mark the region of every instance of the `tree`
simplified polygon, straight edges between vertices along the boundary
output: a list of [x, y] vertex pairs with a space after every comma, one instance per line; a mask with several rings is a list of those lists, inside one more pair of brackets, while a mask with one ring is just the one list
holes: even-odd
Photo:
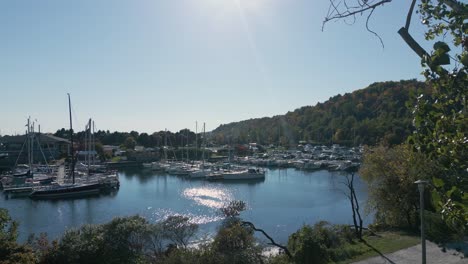
[[196, 224], [190, 223], [190, 218], [183, 216], [178, 215], [174, 216], [170, 216], [162, 222], [162, 227], [164, 231], [164, 237], [168, 239], [172, 242], [179, 246], [186, 248], [190, 239], [194, 236], [198, 229], [198, 227]]
[[238, 217], [242, 211], [246, 210], [246, 204], [242, 201], [235, 201], [231, 201], [227, 206], [225, 206], [220, 209], [222, 213], [226, 218], [225, 225], [229, 226], [233, 225], [237, 225], [241, 227], [248, 228], [248, 230], [259, 232], [261, 233], [270, 241], [269, 244], [277, 247], [284, 251], [289, 258], [293, 258], [288, 248], [278, 243], [262, 229], [257, 228], [252, 222], [240, 220]]
[[[468, 89], [468, 29], [465, 22], [468, 17], [468, 5], [455, 0], [412, 0], [406, 18], [406, 23], [398, 32], [402, 38], [415, 53], [420, 57], [426, 82], [432, 86], [433, 92], [429, 95], [419, 95], [414, 106], [414, 119], [415, 133], [408, 139], [414, 151], [426, 154], [430, 159], [442, 169], [439, 175], [432, 179], [433, 188], [432, 195], [432, 200], [438, 211], [443, 214], [447, 221], [463, 233], [468, 227], [468, 147], [466, 149], [468, 125], [468, 117], [466, 108]], [[338, 5], [338, 0], [330, 0], [330, 10], [325, 19], [324, 24], [329, 21], [351, 17], [355, 19], [357, 15], [367, 14], [366, 28], [375, 35], [379, 36], [369, 28], [369, 20], [375, 9], [393, 1], [391, 0], [363, 1], [357, 0], [347, 1], [342, 5]], [[425, 35], [426, 42], [441, 39], [435, 43], [431, 52], [424, 50], [416, 40], [410, 35], [409, 30], [416, 3], [419, 3], [417, 12], [420, 14], [422, 23], [427, 27]], [[451, 41], [448, 45], [446, 39]]]
[[358, 239], [362, 239], [363, 225], [363, 221], [361, 216], [359, 202], [357, 198], [354, 185], [355, 173], [355, 169], [351, 169], [344, 173], [346, 173], [345, 178], [346, 176], [346, 180], [345, 184], [347, 188], [350, 191], [346, 195], [349, 199], [352, 211], [353, 223], [356, 236]]
[[[392, 148], [380, 146], [374, 148], [366, 149], [363, 158], [363, 162], [359, 172], [363, 180], [367, 182], [369, 193], [369, 197], [368, 202], [370, 207], [375, 213], [375, 218], [376, 224], [393, 227], [402, 227], [417, 228], [418, 223], [419, 195], [417, 191], [414, 182], [419, 179], [430, 179], [432, 175], [437, 174], [437, 168], [422, 154], [411, 151], [410, 145], [399, 145]], [[426, 205], [426, 209], [430, 210], [430, 205]]]
[[16, 240], [18, 235], [18, 231], [17, 230], [18, 226], [17, 222], [13, 221], [9, 215], [7, 209], [0, 208], [0, 263], [4, 264], [15, 263], [35, 263], [35, 259], [34, 254], [31, 248], [27, 246], [17, 244]]
[[136, 146], [136, 142], [134, 138], [132, 137], [127, 137], [124, 142], [123, 145], [127, 150], [134, 150], [135, 146]]
[[221, 213], [225, 216], [225, 220], [223, 222], [216, 235], [212, 244], [212, 249], [218, 257], [221, 263], [262, 263], [261, 249], [257, 245], [254, 236], [254, 230], [251, 228], [243, 225], [243, 221], [238, 217], [241, 211], [245, 210], [246, 206], [245, 202], [241, 201], [231, 201], [230, 203], [221, 209]]
[[107, 223], [100, 225], [85, 225], [78, 229], [73, 229], [66, 231], [60, 239], [49, 243], [43, 237], [31, 243], [38, 251], [37, 255], [40, 259], [40, 263], [153, 263], [163, 261], [170, 252], [179, 246], [184, 250], [189, 241], [197, 230], [198, 226], [188, 222], [188, 218], [180, 216], [171, 216], [164, 221], [151, 224], [145, 219], [139, 216], [133, 216], [129, 217], [118, 217]]

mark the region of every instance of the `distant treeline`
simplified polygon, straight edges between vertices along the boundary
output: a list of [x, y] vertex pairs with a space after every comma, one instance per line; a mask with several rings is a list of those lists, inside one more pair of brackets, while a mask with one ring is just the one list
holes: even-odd
[[[323, 144], [330, 144], [335, 143], [347, 145], [357, 145], [361, 144], [374, 145], [381, 142], [391, 145], [402, 143], [412, 131], [412, 124], [411, 107], [417, 95], [429, 93], [430, 89], [425, 83], [414, 80], [404, 80], [397, 82], [391, 81], [374, 83], [366, 88], [342, 95], [337, 95], [322, 103], [318, 103], [314, 106], [305, 106], [283, 115], [253, 119], [221, 125], [213, 131], [207, 134], [207, 143], [226, 144], [243, 144], [253, 142], [265, 145], [271, 144], [286, 146], [295, 145], [300, 141]], [[150, 134], [133, 131], [129, 132], [113, 132], [100, 130], [95, 133], [96, 140], [104, 145], [140, 145], [146, 147], [153, 147], [164, 146], [167, 138], [167, 145], [174, 147], [195, 146], [196, 133], [187, 129], [183, 129], [177, 132], [161, 131]], [[60, 137], [69, 138], [69, 131], [62, 128], [54, 134]], [[76, 132], [75, 137], [82, 142], [85, 137], [85, 131]], [[202, 145], [202, 134], [198, 135], [198, 145]]]
[[[128, 144], [132, 144], [147, 147], [162, 147], [167, 143], [168, 146], [177, 147], [185, 146], [188, 144], [194, 147], [196, 140], [196, 133], [187, 129], [183, 129], [178, 132], [161, 131], [150, 134], [146, 133], [140, 133], [135, 131], [127, 132], [120, 132], [114, 131], [114, 132], [99, 130], [93, 134], [96, 140], [96, 141], [104, 145], [116, 145], [118, 146]], [[70, 137], [69, 130], [62, 128], [53, 135], [67, 139]], [[75, 132], [74, 137], [78, 142], [84, 142], [86, 131]], [[202, 141], [202, 136], [199, 134], [198, 145], [201, 145]]]
[[373, 145], [382, 141], [391, 145], [402, 143], [412, 131], [412, 125], [411, 108], [409, 108], [417, 95], [423, 93], [427, 94], [430, 90], [425, 83], [414, 80], [403, 80], [398, 82], [391, 81], [375, 83], [364, 89], [332, 97], [328, 101], [312, 106], [305, 106], [283, 115], [253, 119], [221, 125], [212, 132], [212, 139], [219, 143], [235, 142], [239, 143], [256, 142], [262, 144], [293, 145], [302, 140], [314, 143], [328, 144], [335, 143], [350, 145], [368, 144]]

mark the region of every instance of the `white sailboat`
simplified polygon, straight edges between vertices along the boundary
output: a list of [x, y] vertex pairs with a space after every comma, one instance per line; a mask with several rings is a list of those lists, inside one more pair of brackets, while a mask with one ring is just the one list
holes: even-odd
[[203, 140], [202, 159], [202, 164], [196, 169], [190, 172], [189, 176], [191, 177], [189, 178], [205, 178], [211, 173], [212, 173], [211, 169], [206, 167], [205, 162], [205, 153], [206, 143], [205, 126], [205, 122], [203, 125]]

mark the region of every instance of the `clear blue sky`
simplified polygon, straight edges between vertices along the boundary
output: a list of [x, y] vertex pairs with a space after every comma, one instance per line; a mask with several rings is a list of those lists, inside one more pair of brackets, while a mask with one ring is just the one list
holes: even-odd
[[[165, 129], [176, 130], [188, 127], [194, 131], [195, 121], [207, 123], [207, 131], [221, 124], [252, 118], [282, 114], [302, 106], [315, 104], [337, 94], [341, 94], [365, 87], [373, 82], [380, 81], [420, 78], [420, 60], [398, 36], [397, 31], [404, 23], [409, 2], [395, 1], [376, 11], [370, 25], [384, 39], [385, 49], [381, 47], [378, 39], [365, 30], [363, 17], [355, 25], [349, 26], [342, 22], [331, 22], [321, 31], [322, 21], [328, 9], [328, 0], [172, 0], [132, 1], [128, 0], [32, 1], [0, 1], [0, 134], [23, 133], [27, 116], [31, 116], [41, 124], [42, 131], [53, 132], [68, 125], [67, 92], [71, 92], [75, 129], [82, 130], [87, 119], [91, 117], [95, 120], [97, 129], [148, 132]], [[417, 39], [422, 39], [422, 31], [415, 15], [411, 31]]]

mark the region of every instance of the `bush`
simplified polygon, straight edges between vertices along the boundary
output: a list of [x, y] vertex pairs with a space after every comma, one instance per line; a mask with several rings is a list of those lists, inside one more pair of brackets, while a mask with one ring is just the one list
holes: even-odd
[[452, 240], [456, 240], [457, 236], [459, 233], [454, 230], [446, 224], [441, 215], [433, 212], [426, 211], [424, 212], [425, 226], [425, 230], [427, 239], [437, 243], [445, 243]]
[[[296, 263], [322, 263], [335, 262], [345, 260], [362, 253], [350, 245], [355, 243], [354, 242], [356, 238], [355, 233], [349, 226], [341, 225], [330, 225], [329, 223], [321, 221], [315, 224], [313, 227], [306, 225], [290, 236], [288, 243], [288, 247], [293, 256], [293, 261]], [[278, 259], [279, 262], [272, 262], [275, 263], [281, 263], [282, 259]]]

